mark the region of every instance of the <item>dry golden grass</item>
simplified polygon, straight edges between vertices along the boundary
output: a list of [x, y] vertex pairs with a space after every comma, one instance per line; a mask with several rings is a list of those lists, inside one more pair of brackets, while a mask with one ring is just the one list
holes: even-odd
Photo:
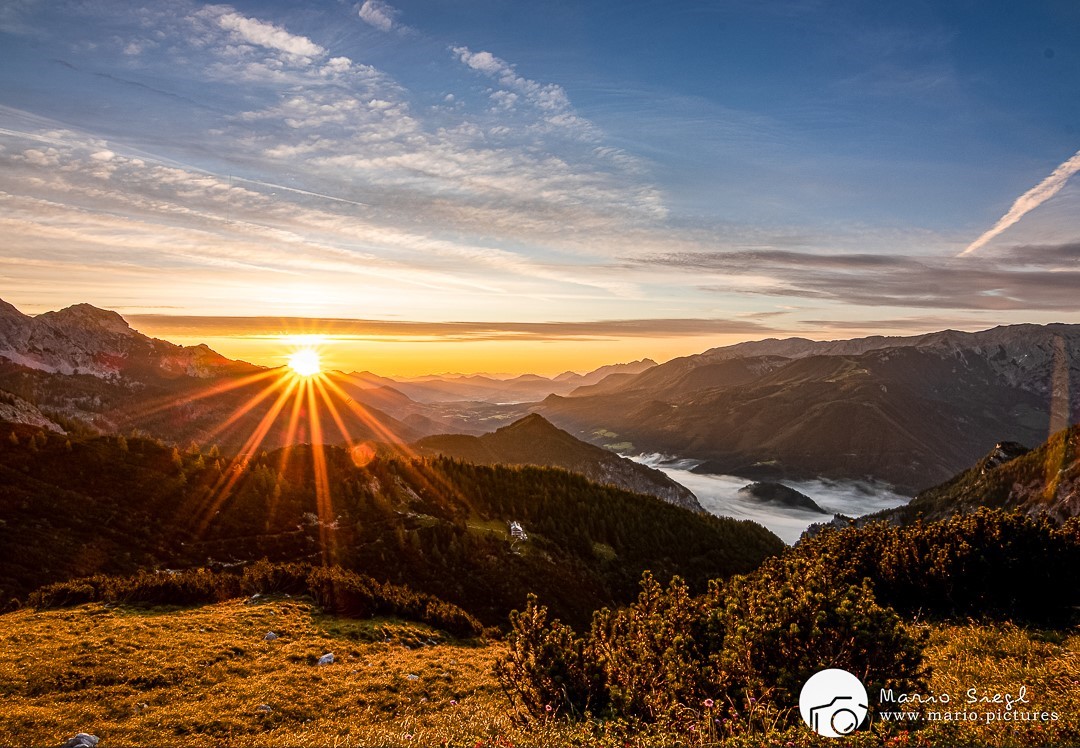
[[[166, 739], [171, 746], [239, 745], [330, 746], [437, 744], [468, 723], [481, 739], [488, 732], [503, 733], [509, 721], [490, 673], [496, 647], [451, 643], [441, 634], [419, 625], [385, 621], [357, 621], [319, 616], [308, 603], [274, 600], [252, 606], [236, 602], [178, 611], [109, 609], [97, 603], [63, 611], [13, 613], [0, 618], [0, 687], [3, 699], [0, 745], [53, 745], [80, 731], [93, 732], [109, 745], [150, 745]], [[324, 667], [314, 664], [326, 652], [334, 652], [335, 662]], [[271, 630], [280, 637], [269, 643], [262, 639]], [[272, 711], [258, 711], [265, 703]]]
[[[250, 605], [239, 601], [183, 610], [112, 608], [97, 604], [61, 611], [21, 611], [0, 616], [0, 746], [55, 746], [81, 730], [101, 736], [103, 746], [485, 746], [611, 746], [704, 745], [704, 730], [678, 736], [608, 722], [517, 724], [491, 672], [501, 644], [457, 642], [421, 625], [383, 620], [359, 621], [326, 617], [302, 600], [276, 598]], [[1080, 636], [1033, 632], [1011, 626], [974, 625], [929, 627], [928, 657], [933, 668], [932, 690], [962, 693], [969, 687], [1012, 692], [1026, 684], [1034, 706], [1056, 708], [1062, 718], [1048, 727], [935, 725], [912, 731], [875, 725], [874, 732], [843, 741], [848, 746], [1071, 746], [1080, 745]], [[836, 746], [835, 741], [811, 737], [801, 726], [784, 732], [727, 739], [725, 746]], [[336, 655], [332, 666], [314, 664], [327, 651]], [[280, 636], [275, 642], [262, 640], [269, 630]]]
[[[936, 741], [929, 745], [1060, 746], [1071, 748], [1080, 745], [1080, 635], [1075, 632], [1034, 631], [1009, 624], [980, 625], [927, 626], [929, 637], [926, 655], [933, 668], [931, 687], [935, 693], [949, 693], [963, 701], [969, 688], [976, 688], [978, 697], [1000, 693], [1017, 694], [1021, 686], [1026, 687], [1028, 704], [1014, 706], [1014, 711], [1033, 712], [1057, 712], [1059, 720], [1043, 723], [1012, 723], [995, 720], [990, 726], [963, 722], [935, 725], [931, 733]], [[970, 707], [980, 712], [1000, 711], [1001, 706], [981, 704]]]

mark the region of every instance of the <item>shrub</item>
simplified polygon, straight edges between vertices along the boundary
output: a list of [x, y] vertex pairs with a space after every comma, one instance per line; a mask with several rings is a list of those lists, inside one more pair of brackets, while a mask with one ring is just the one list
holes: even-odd
[[677, 577], [665, 591], [646, 573], [638, 600], [623, 610], [598, 612], [588, 638], [578, 638], [558, 621], [548, 622], [546, 610], [531, 599], [525, 610], [513, 615], [507, 655], [496, 666], [496, 676], [511, 699], [533, 717], [544, 717], [550, 704], [573, 716], [584, 714], [671, 724], [708, 706], [710, 716], [747, 710], [768, 714], [778, 723], [794, 721], [799, 688], [815, 671], [840, 666], [858, 675], [869, 688], [891, 687], [912, 690], [921, 684], [921, 646], [906, 633], [897, 614], [877, 603], [871, 585], [837, 586], [825, 567], [796, 557], [770, 561], [755, 575], [737, 578], [725, 587], [715, 582], [704, 596], [693, 598]]
[[245, 595], [262, 594], [282, 594], [299, 595], [308, 594], [308, 577], [311, 571], [311, 565], [294, 563], [270, 563], [266, 558], [244, 567], [241, 577], [241, 589]]
[[608, 699], [617, 714], [653, 721], [674, 717], [681, 705], [697, 702], [713, 691], [713, 684], [724, 679], [714, 668], [710, 657], [722, 646], [723, 636], [706, 609], [704, 598], [692, 598], [684, 582], [676, 576], [666, 590], [647, 572], [641, 580], [641, 591], [635, 603], [617, 611], [602, 610], [595, 616], [588, 648], [602, 666]]
[[479, 636], [483, 626], [464, 610], [433, 596], [415, 592], [407, 587], [381, 583], [370, 577], [336, 567], [313, 567], [307, 577], [307, 589], [316, 601], [329, 612], [348, 617], [361, 618], [379, 615], [394, 616], [423, 622], [459, 637]]
[[718, 603], [723, 605], [722, 619], [726, 635], [721, 656], [721, 669], [733, 683], [728, 691], [729, 699], [747, 709], [751, 704], [770, 704], [783, 711], [798, 703], [799, 690], [810, 676], [823, 668], [842, 668], [856, 675], [872, 693], [885, 686], [913, 692], [921, 685], [921, 645], [905, 629], [896, 611], [878, 604], [872, 587], [866, 580], [851, 584], [833, 575], [827, 565], [819, 560], [792, 556], [769, 561], [755, 575], [734, 579]]
[[854, 584], [868, 578], [879, 600], [902, 611], [940, 617], [963, 616], [987, 616], [1034, 622], [1059, 622], [1068, 618], [1080, 602], [1080, 590], [1071, 573], [1080, 563], [1080, 521], [1074, 520], [1058, 528], [1049, 518], [985, 509], [933, 523], [897, 527], [878, 522], [861, 528], [830, 529], [798, 544], [789, 554], [821, 563], [840, 585]]
[[978, 615], [1037, 620], [1067, 619], [1080, 601], [1080, 587], [1073, 577], [1080, 560], [1080, 518], [1058, 527], [1046, 518], [983, 509], [934, 523], [897, 527], [879, 523], [860, 528], [828, 530], [765, 562], [758, 571], [723, 584], [715, 580], [704, 597], [692, 598], [677, 577], [665, 591], [646, 573], [637, 602], [621, 610], [598, 612], [588, 637], [579, 639], [558, 622], [548, 623], [546, 610], [532, 601], [523, 613], [514, 614], [508, 656], [496, 669], [505, 691], [530, 713], [538, 716], [548, 703], [564, 704], [568, 713], [590, 712], [653, 722], [670, 721], [708, 701], [719, 711], [766, 714], [777, 724], [792, 720], [800, 688], [811, 674], [828, 667], [844, 668], [859, 677], [871, 693], [886, 687], [909, 693], [922, 688], [921, 644], [907, 632], [894, 608], [942, 617]]
[[96, 601], [166, 605], [194, 605], [219, 602], [245, 595], [283, 593], [302, 595], [309, 594], [329, 612], [347, 617], [364, 618], [378, 615], [398, 617], [427, 624], [458, 637], [473, 637], [481, 634], [482, 626], [478, 621], [460, 608], [433, 596], [415, 593], [407, 587], [381, 583], [370, 577], [335, 567], [314, 567], [304, 564], [272, 564], [264, 560], [251, 565], [241, 573], [195, 569], [172, 572], [142, 572], [130, 577], [97, 576], [47, 585], [31, 594], [29, 603], [38, 609], [65, 607]]
[[511, 612], [507, 656], [496, 662], [495, 671], [500, 684], [512, 703], [524, 708], [526, 715], [541, 716], [559, 714], [581, 717], [588, 713], [601, 711], [604, 705], [604, 692], [601, 673], [596, 663], [587, 656], [583, 640], [575, 636], [573, 630], [556, 619], [549, 621], [547, 608], [537, 604], [537, 596], [529, 594], [524, 610]]

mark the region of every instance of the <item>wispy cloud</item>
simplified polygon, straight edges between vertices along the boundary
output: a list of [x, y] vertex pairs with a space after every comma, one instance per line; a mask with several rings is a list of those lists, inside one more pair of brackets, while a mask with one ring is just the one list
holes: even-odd
[[[438, 238], [379, 221], [372, 209], [360, 202], [247, 178], [235, 179], [120, 153], [105, 146], [104, 142], [66, 131], [23, 135], [6, 128], [4, 140], [10, 147], [0, 151], [0, 204], [5, 205], [10, 254], [41, 251], [42, 243], [62, 242], [78, 253], [91, 244], [97, 257], [142, 250], [127, 261], [137, 264], [213, 267], [304, 275], [314, 273], [376, 278], [449, 292], [454, 288], [496, 294], [515, 283], [543, 281], [601, 290], [620, 295], [629, 291], [625, 281], [547, 263], [496, 246]], [[17, 194], [30, 189], [38, 198]]]
[[[275, 191], [367, 208], [364, 216], [385, 225], [408, 226], [412, 235], [451, 235], [469, 257], [479, 257], [474, 247], [497, 242], [520, 246], [541, 242], [547, 252], [583, 252], [595, 255], [624, 244], [623, 232], [655, 224], [667, 215], [662, 193], [649, 183], [641, 162], [614, 146], [594, 139], [599, 130], [575, 114], [564, 91], [559, 85], [538, 83], [516, 74], [512, 64], [491, 56], [500, 73], [491, 106], [477, 110], [469, 75], [453, 74], [461, 88], [456, 103], [432, 107], [417, 106], [426, 93], [407, 90], [388, 73], [343, 54], [322, 37], [296, 34], [276, 18], [274, 24], [226, 5], [202, 6], [182, 1], [170, 6], [152, 5], [140, 10], [138, 22], [124, 26], [125, 18], [109, 15], [105, 21], [116, 28], [118, 42], [167, 39], [154, 54], [123, 62], [125, 96], [148, 88], [132, 81], [153, 72], [154, 90], [182, 104], [194, 96], [203, 106], [186, 106], [179, 116], [191, 116], [191, 125], [207, 127], [192, 145], [199, 162], [240, 164], [236, 183], [265, 186]], [[514, 257], [518, 253], [491, 248], [487, 256], [499, 255], [504, 266], [534, 270], [533, 277], [571, 278], [575, 275]], [[206, 83], [205, 91], [174, 83], [169, 69], [183, 69], [189, 78]], [[370, 22], [379, 13], [393, 20], [393, 7], [372, 1], [365, 12]], [[147, 133], [138, 133], [135, 141], [111, 140], [113, 146], [138, 146]], [[604, 281], [605, 287], [623, 293], [627, 284]], [[174, 153], [177, 142], [163, 135], [160, 140]], [[45, 150], [27, 157], [51, 158]]]
[[599, 140], [603, 136], [592, 123], [578, 116], [573, 110], [564, 88], [556, 84], [538, 82], [519, 75], [513, 65], [487, 51], [472, 52], [467, 46], [451, 47], [452, 54], [466, 66], [497, 81], [504, 90], [492, 92], [492, 98], [496, 105], [504, 109], [512, 108], [516, 100], [520, 98], [543, 113], [545, 122], [551, 126], [565, 128], [575, 131], [578, 136], [590, 140]]
[[358, 14], [361, 19], [370, 25], [384, 32], [389, 32], [401, 26], [397, 21], [399, 10], [380, 0], [365, 0], [359, 9]]
[[1054, 196], [1062, 189], [1070, 178], [1080, 170], [1080, 150], [1075, 155], [1057, 167], [1050, 175], [1037, 185], [1020, 196], [1013, 204], [1007, 213], [991, 228], [970, 244], [958, 256], [968, 256], [984, 246], [990, 241], [1018, 222], [1022, 217]]

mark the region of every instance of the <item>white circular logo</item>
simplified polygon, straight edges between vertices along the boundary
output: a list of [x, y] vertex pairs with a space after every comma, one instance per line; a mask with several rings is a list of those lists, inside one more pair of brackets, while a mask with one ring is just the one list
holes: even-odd
[[868, 695], [864, 686], [856, 676], [847, 671], [833, 668], [820, 671], [809, 678], [800, 692], [799, 703], [801, 716], [809, 727], [822, 737], [839, 737], [853, 733], [863, 722], [868, 712]]

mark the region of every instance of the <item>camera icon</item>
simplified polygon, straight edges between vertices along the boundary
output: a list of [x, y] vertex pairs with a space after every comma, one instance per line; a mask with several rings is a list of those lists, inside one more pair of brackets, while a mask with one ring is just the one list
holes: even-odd
[[804, 685], [800, 694], [800, 713], [807, 725], [816, 733], [825, 737], [841, 737], [853, 733], [864, 721], [868, 712], [868, 699], [865, 687], [856, 676], [844, 670], [835, 668], [821, 671], [812, 676]]
[[823, 724], [839, 735], [846, 735], [855, 731], [861, 721], [853, 708], [861, 708], [865, 713], [866, 705], [853, 705], [853, 698], [849, 696], [837, 696], [827, 704], [823, 704], [810, 709], [810, 726], [815, 732], [824, 735]]

